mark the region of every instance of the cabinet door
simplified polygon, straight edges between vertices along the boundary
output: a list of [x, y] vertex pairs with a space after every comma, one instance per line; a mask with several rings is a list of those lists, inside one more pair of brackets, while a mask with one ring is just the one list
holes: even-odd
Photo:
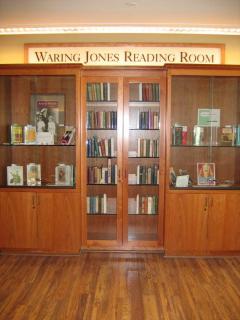
[[124, 103], [124, 185], [123, 191], [124, 195], [123, 207], [124, 217], [123, 231], [124, 237], [124, 241], [127, 246], [143, 246], [145, 247], [160, 246], [161, 226], [160, 222], [163, 211], [163, 184], [162, 175], [164, 164], [164, 140], [163, 134], [164, 118], [163, 99], [162, 94], [160, 100], [160, 93], [162, 89], [160, 80], [147, 78], [134, 78], [132, 79], [127, 79], [125, 87], [126, 91]]
[[102, 77], [87, 77], [83, 82], [83, 103], [86, 107], [82, 116], [82, 127], [87, 129], [83, 130], [82, 138], [87, 142], [82, 144], [82, 155], [86, 155], [86, 161], [83, 162], [82, 169], [82, 209], [84, 213], [83, 220], [84, 229], [83, 238], [84, 245], [91, 246], [115, 246], [121, 244], [122, 233], [121, 230], [121, 178], [120, 180], [122, 166], [121, 162], [122, 124], [121, 120], [122, 116], [122, 86], [120, 78]]
[[79, 203], [80, 199], [79, 194], [75, 193], [74, 194], [66, 193], [39, 193], [37, 196], [37, 206], [38, 236], [38, 248], [39, 250], [55, 252], [79, 252], [80, 248], [80, 216]]
[[209, 202], [208, 232], [208, 247], [209, 251], [214, 252], [227, 252], [240, 251], [240, 209], [239, 205], [240, 199], [240, 194], [220, 194], [218, 195], [213, 195], [209, 196], [210, 201]]
[[167, 255], [184, 254], [189, 255], [202, 254], [206, 252], [207, 244], [207, 229], [208, 207], [208, 197], [204, 194], [187, 194], [179, 193], [177, 194], [173, 193], [167, 195], [166, 204], [165, 229], [165, 249]]
[[0, 247], [8, 249], [36, 249], [36, 201], [35, 193], [27, 192], [1, 192], [0, 195]]

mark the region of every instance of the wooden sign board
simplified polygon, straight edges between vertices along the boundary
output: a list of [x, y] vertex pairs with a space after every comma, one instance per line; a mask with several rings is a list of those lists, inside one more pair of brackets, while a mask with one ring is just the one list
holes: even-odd
[[161, 66], [167, 63], [200, 64], [224, 64], [225, 45], [221, 44], [189, 44], [143, 43], [94, 43], [73, 43], [51, 44], [39, 44], [25, 44], [25, 62], [28, 63], [76, 63], [91, 66]]

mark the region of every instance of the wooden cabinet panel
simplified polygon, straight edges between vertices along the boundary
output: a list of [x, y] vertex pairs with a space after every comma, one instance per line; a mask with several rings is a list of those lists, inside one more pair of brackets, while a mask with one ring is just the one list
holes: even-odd
[[80, 198], [79, 194], [61, 193], [40, 193], [37, 195], [38, 211], [37, 215], [38, 227], [38, 246], [39, 250], [55, 252], [79, 252], [80, 248], [80, 213], [79, 209], [80, 203]]
[[188, 254], [199, 255], [204, 254], [208, 255], [215, 254], [224, 254], [240, 252], [240, 207], [239, 209], [240, 193], [200, 194], [181, 194], [171, 194], [167, 195], [165, 226], [165, 248], [168, 255], [175, 255]]
[[240, 251], [240, 209], [239, 205], [240, 199], [240, 194], [224, 194], [218, 195], [210, 196], [210, 202], [208, 222], [208, 248], [210, 252], [223, 252]]
[[36, 249], [37, 245], [37, 237], [36, 214], [36, 210], [35, 193], [27, 192], [4, 192], [0, 194], [0, 245], [2, 248], [13, 249]]
[[165, 249], [167, 254], [198, 254], [206, 252], [207, 232], [207, 196], [204, 194], [168, 194], [166, 204], [165, 231]]
[[0, 247], [4, 249], [22, 249], [37, 251], [60, 252], [79, 252], [80, 248], [80, 229], [79, 194], [61, 193], [46, 193], [24, 192], [0, 192]]

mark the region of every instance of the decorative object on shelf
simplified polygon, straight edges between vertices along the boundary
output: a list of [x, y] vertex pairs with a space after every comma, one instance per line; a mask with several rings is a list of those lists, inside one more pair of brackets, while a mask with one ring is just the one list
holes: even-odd
[[11, 166], [7, 166], [7, 185], [12, 186], [22, 186], [23, 184], [23, 166], [20, 166], [15, 164], [11, 164]]
[[37, 132], [36, 135], [36, 143], [40, 145], [54, 145], [54, 135], [50, 132]]
[[71, 145], [69, 144], [73, 143], [75, 136], [75, 128], [72, 126], [66, 126], [65, 129], [65, 131], [60, 141], [61, 144], [64, 145]]
[[215, 163], [197, 163], [197, 181], [198, 185], [216, 185], [215, 172]]
[[235, 143], [235, 130], [234, 126], [230, 125], [226, 125], [226, 126], [221, 128], [221, 145], [228, 146], [233, 146]]
[[55, 168], [55, 183], [56, 185], [67, 186], [72, 186], [73, 184], [73, 166], [71, 165], [62, 164], [58, 164]]
[[173, 167], [170, 167], [169, 170], [169, 176], [170, 186], [175, 186], [176, 182], [176, 175], [175, 171]]
[[36, 126], [37, 132], [50, 132], [54, 135], [56, 135], [57, 127], [58, 126], [64, 125], [64, 112], [65, 96], [62, 94], [51, 94], [45, 95], [39, 94], [31, 95], [31, 116], [32, 124]]
[[28, 164], [27, 165], [27, 185], [30, 186], [40, 186], [41, 184], [41, 165], [39, 164], [34, 163], [30, 163]]
[[36, 127], [29, 124], [28, 124], [24, 126], [24, 143], [27, 144], [36, 144]]
[[12, 124], [11, 127], [11, 144], [19, 144], [23, 143], [23, 127], [21, 125], [17, 124]]

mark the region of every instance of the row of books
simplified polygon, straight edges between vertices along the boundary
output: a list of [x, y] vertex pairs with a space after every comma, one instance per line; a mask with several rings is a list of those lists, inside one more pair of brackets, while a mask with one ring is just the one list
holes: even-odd
[[[235, 126], [231, 125], [227, 125], [223, 127], [208, 127], [195, 125], [192, 131], [188, 130], [188, 126], [175, 125], [172, 129], [172, 145], [183, 145], [192, 144], [197, 146], [206, 145], [234, 146], [240, 146], [240, 125]], [[190, 136], [192, 133], [192, 139]]]
[[159, 140], [157, 139], [144, 139], [138, 138], [137, 143], [137, 156], [140, 157], [158, 157], [159, 155]]
[[[74, 170], [73, 165], [59, 164], [55, 167], [55, 184], [63, 186], [69, 186], [73, 185], [74, 175]], [[23, 166], [17, 165], [12, 163], [11, 166], [7, 166], [7, 185], [12, 186], [24, 186], [24, 173], [23, 175], [24, 170]], [[41, 175], [41, 164], [30, 163], [26, 165], [26, 182], [28, 186], [41, 186], [42, 182]]]
[[87, 114], [87, 129], [117, 129], [117, 112], [115, 111], [96, 111], [98, 112], [92, 111], [88, 111]]
[[149, 101], [158, 102], [160, 99], [159, 84], [155, 83], [140, 83], [139, 86], [139, 101]]
[[159, 167], [158, 165], [146, 166], [142, 165], [138, 165], [137, 168], [137, 174], [136, 176], [137, 184], [159, 184]]
[[[151, 196], [141, 196], [138, 194], [137, 193], [136, 200], [136, 214], [157, 214], [158, 212], [158, 196], [155, 195]], [[132, 213], [131, 211], [130, 213]]]
[[87, 86], [87, 101], [111, 101], [110, 93], [110, 83], [88, 83]]
[[101, 167], [95, 166], [89, 166], [87, 170], [87, 178], [88, 184], [116, 184], [117, 182], [117, 165], [112, 165], [111, 160], [112, 159], [108, 159], [108, 163], [107, 167], [99, 166]]
[[87, 198], [87, 213], [91, 214], [100, 214], [107, 213], [107, 194], [101, 194], [103, 195], [89, 196]]
[[[36, 126], [35, 126], [28, 124], [24, 126], [17, 124], [12, 124], [11, 127], [11, 144], [17, 145], [18, 144], [28, 144], [32, 145], [36, 144], [53, 145], [55, 142], [55, 135], [54, 133], [49, 131], [43, 132], [37, 132]], [[72, 143], [74, 141], [75, 133], [75, 128], [71, 126], [65, 126], [64, 131], [64, 133], [60, 139], [59, 143], [64, 145], [68, 145]]]
[[96, 136], [92, 136], [94, 137], [92, 138], [87, 139], [87, 156], [90, 157], [111, 157], [115, 156], [114, 145], [114, 138], [104, 139], [100, 139], [100, 138]]
[[159, 129], [159, 112], [150, 111], [150, 110], [148, 111], [143, 111], [139, 113], [139, 129]]

